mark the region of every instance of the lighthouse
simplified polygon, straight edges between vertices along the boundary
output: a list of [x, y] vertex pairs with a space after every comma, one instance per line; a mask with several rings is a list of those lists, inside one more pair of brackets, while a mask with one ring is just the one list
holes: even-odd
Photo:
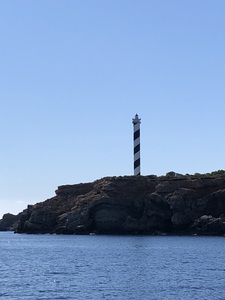
[[140, 127], [141, 119], [138, 118], [138, 113], [137, 115], [136, 113], [135, 118], [133, 118], [133, 123], [134, 133], [133, 137], [134, 147], [134, 175], [140, 175]]

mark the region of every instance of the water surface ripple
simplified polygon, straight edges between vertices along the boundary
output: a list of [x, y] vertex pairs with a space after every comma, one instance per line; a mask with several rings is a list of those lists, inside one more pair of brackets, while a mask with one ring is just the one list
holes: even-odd
[[225, 248], [225, 237], [197, 237], [147, 236], [92, 236], [58, 235], [20, 235], [7, 232], [0, 232], [0, 251], [1, 267], [0, 278], [1, 282], [0, 293], [0, 299], [42, 300], [49, 299], [77, 299], [82, 300], [119, 299], [123, 300], [142, 299], [225, 299], [224, 285], [225, 281], [225, 262], [224, 258]]

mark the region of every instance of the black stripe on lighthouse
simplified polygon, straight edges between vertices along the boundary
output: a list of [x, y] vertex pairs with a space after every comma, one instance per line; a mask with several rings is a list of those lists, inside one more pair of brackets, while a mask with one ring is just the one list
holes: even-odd
[[138, 129], [138, 130], [134, 132], [134, 140], [135, 140], [140, 137], [140, 129]]
[[[134, 169], [138, 168], [139, 166], [140, 168], [140, 158], [134, 161]], [[134, 174], [136, 175], [140, 175], [140, 173], [136, 173], [138, 174]]]
[[134, 147], [134, 154], [135, 154], [140, 151], [140, 144], [138, 144], [138, 145]]
[[137, 114], [136, 113], [134, 120], [133, 118], [134, 132], [134, 136], [133, 134], [134, 140], [134, 175], [140, 175], [140, 124], [141, 119], [139, 119]]

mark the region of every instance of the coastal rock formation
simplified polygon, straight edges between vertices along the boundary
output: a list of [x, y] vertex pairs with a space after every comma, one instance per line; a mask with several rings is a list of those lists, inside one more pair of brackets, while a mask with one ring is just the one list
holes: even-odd
[[[140, 176], [106, 177], [91, 183], [59, 186], [56, 192], [56, 196], [43, 202], [28, 206], [23, 212], [11, 219], [5, 215], [0, 222], [0, 230], [12, 229], [19, 233], [32, 233], [87, 234], [91, 233], [108, 234], [203, 234], [218, 235], [225, 234], [225, 176], [212, 177], [176, 176], [172, 176], [159, 177], [155, 176]], [[10, 221], [8, 225], [4, 225], [6, 219]]]
[[15, 215], [8, 213], [3, 216], [3, 217], [0, 221], [0, 231], [11, 231], [16, 230], [16, 229], [18, 225], [18, 223], [20, 219], [20, 214], [16, 215]]

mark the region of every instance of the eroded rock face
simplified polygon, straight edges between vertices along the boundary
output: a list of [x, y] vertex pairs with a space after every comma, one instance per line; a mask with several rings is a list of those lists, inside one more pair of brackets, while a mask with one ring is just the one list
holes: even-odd
[[[225, 234], [225, 178], [206, 178], [192, 179], [183, 177], [162, 179], [155, 176], [127, 176], [125, 177], [109, 177], [101, 179], [91, 183], [61, 186], [56, 191], [56, 196], [43, 202], [31, 205], [18, 216], [19, 222], [14, 229], [19, 233], [55, 233], [78, 234], [88, 234], [93, 232], [103, 234], [153, 234], [162, 233], [175, 234], [179, 233], [184, 234]], [[0, 222], [0, 228], [4, 228], [4, 218]], [[10, 228], [9, 223], [7, 228]]]
[[15, 230], [17, 228], [20, 217], [20, 215], [15, 215], [8, 213], [2, 216], [4, 217], [0, 220], [0, 231], [8, 231]]
[[221, 216], [217, 218], [210, 215], [204, 215], [199, 218], [200, 219], [195, 220], [192, 226], [191, 227], [191, 231], [194, 233], [199, 234], [218, 235], [223, 235], [225, 232], [225, 218], [222, 214]]

